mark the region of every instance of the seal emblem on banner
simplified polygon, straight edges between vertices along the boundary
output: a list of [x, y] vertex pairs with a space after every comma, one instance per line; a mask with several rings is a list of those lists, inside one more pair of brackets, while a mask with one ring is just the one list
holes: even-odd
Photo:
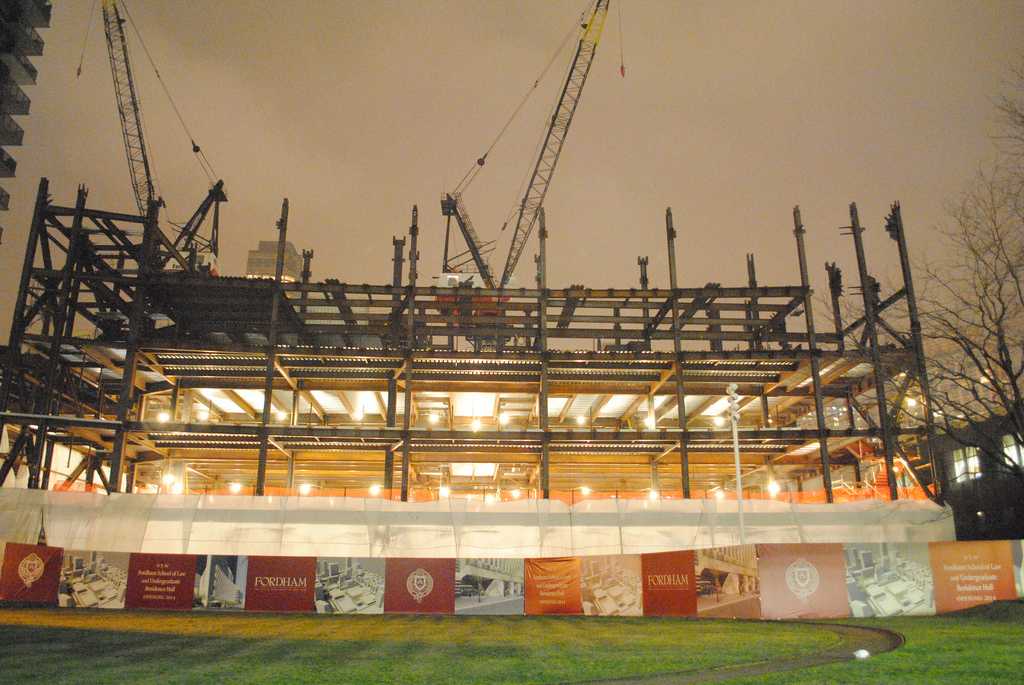
[[820, 576], [816, 567], [804, 558], [799, 558], [787, 567], [785, 577], [787, 586], [794, 595], [803, 600], [814, 594], [818, 589], [820, 581]]
[[22, 559], [18, 567], [18, 575], [26, 587], [31, 587], [33, 583], [40, 579], [44, 573], [45, 563], [36, 553], [32, 553]]
[[408, 592], [417, 603], [421, 603], [423, 599], [432, 592], [434, 583], [432, 576], [427, 571], [422, 568], [418, 568], [411, 573], [407, 577], [406, 587]]

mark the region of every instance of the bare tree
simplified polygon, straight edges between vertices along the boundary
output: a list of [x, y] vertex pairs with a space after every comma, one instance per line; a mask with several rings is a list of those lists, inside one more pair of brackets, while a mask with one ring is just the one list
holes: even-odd
[[950, 225], [941, 231], [946, 241], [947, 259], [924, 266], [928, 287], [922, 301], [922, 321], [929, 350], [929, 368], [936, 419], [943, 432], [962, 445], [976, 447], [986, 468], [1010, 473], [1024, 482], [1024, 474], [1014, 448], [1004, 449], [1003, 436], [1008, 434], [1017, 445], [1024, 445], [1024, 216], [1021, 212], [1020, 178], [1002, 168], [982, 173], [950, 211]]
[[[927, 288], [922, 304], [924, 330], [929, 346], [929, 370], [932, 380], [933, 409], [943, 432], [960, 444], [977, 448], [984, 468], [1009, 474], [1024, 482], [1019, 446], [1024, 445], [1024, 199], [1024, 60], [1013, 72], [1008, 92], [996, 99], [1002, 129], [996, 137], [1002, 159], [978, 175], [949, 212], [950, 223], [941, 232], [946, 241], [946, 259], [925, 265]], [[1004, 435], [1009, 435], [1017, 447], [1003, 445]]]
[[996, 138], [1004, 155], [1017, 166], [1017, 181], [1024, 181], [1024, 173], [1019, 173], [1024, 166], [1024, 57], [1020, 62], [1011, 72], [1011, 78], [1007, 89], [1008, 93], [1000, 96], [996, 99], [996, 106], [1000, 116], [1001, 129]]

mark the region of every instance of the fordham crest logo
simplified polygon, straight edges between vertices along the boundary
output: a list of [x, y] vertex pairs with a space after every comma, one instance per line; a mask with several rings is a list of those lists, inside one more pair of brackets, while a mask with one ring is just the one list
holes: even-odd
[[433, 578], [427, 571], [421, 568], [418, 568], [408, 575], [406, 584], [407, 590], [412, 597], [418, 604], [433, 591]]
[[44, 562], [38, 555], [33, 552], [21, 560], [18, 567], [18, 575], [26, 587], [31, 587], [33, 583], [41, 578], [43, 574], [45, 566]]
[[820, 581], [820, 576], [816, 567], [804, 558], [799, 558], [787, 567], [785, 576], [787, 586], [791, 592], [801, 600], [805, 600], [817, 591]]

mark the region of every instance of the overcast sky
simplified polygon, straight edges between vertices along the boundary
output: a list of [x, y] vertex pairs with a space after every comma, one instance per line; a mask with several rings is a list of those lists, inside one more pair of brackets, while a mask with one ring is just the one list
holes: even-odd
[[[1024, 56], [1024, 2], [981, 2], [691, 2], [627, 0], [620, 5], [626, 78], [619, 77], [620, 4], [615, 0], [548, 199], [549, 285], [629, 286], [637, 281], [636, 256], [649, 254], [652, 284], [668, 286], [663, 209], [674, 207], [681, 286], [746, 283], [744, 253], [755, 252], [762, 284], [798, 284], [790, 209], [800, 203], [807, 228], [812, 283], [824, 291], [826, 258], [844, 264], [851, 286], [855, 272], [851, 241], [836, 230], [848, 222], [847, 203], [857, 200], [866, 226], [870, 269], [883, 279], [896, 274], [895, 248], [880, 227], [890, 201], [902, 200], [912, 253], [928, 252], [946, 203], [993, 153], [994, 98], [1003, 88], [1009, 67]], [[282, 197], [291, 199], [290, 240], [299, 248], [315, 249], [314, 278], [376, 284], [390, 280], [391, 237], [407, 230], [411, 205], [420, 205], [422, 279], [439, 273], [444, 227], [438, 200], [482, 153], [581, 13], [581, 0], [502, 2], [323, 2], [127, 0], [130, 10], [186, 120], [225, 184], [230, 200], [222, 214], [221, 271], [242, 274], [247, 249], [272, 238]], [[71, 205], [78, 182], [90, 187], [89, 205], [123, 211], [134, 209], [100, 20], [94, 16], [81, 79], [74, 78], [92, 0], [68, 0], [55, 5], [36, 86], [27, 88], [33, 113], [21, 118], [26, 146], [10, 150], [19, 162], [17, 178], [4, 181], [12, 196], [0, 253], [3, 331], [9, 322], [38, 177], [49, 176], [55, 201]], [[492, 154], [465, 199], [482, 237], [500, 239], [491, 266], [500, 274], [511, 231], [498, 232], [529, 170], [571, 55], [567, 48]], [[134, 35], [129, 37], [152, 156], [171, 220], [184, 220], [205, 194], [206, 181]], [[535, 235], [520, 262], [517, 283], [532, 286]]]

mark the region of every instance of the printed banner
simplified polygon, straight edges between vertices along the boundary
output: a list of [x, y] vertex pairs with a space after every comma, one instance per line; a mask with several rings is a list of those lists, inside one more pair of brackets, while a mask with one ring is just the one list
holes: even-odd
[[57, 605], [61, 570], [62, 548], [9, 542], [5, 545], [2, 569], [0, 573], [0, 598], [8, 602], [31, 603], [49, 605]]
[[955, 611], [998, 600], [1016, 599], [1017, 595], [1013, 575], [1013, 559], [1009, 541], [978, 541], [974, 542], [945, 542], [929, 543], [932, 570], [934, 579], [936, 608], [939, 613]]
[[582, 608], [585, 615], [615, 616], [641, 616], [643, 612], [643, 590], [641, 578], [641, 555], [608, 555], [581, 557], [580, 563]]
[[245, 605], [246, 580], [248, 565], [248, 557], [231, 555], [198, 556], [195, 574], [195, 599], [193, 606], [200, 609], [242, 610]]
[[846, 594], [846, 573], [842, 544], [761, 544], [757, 545], [758, 567], [761, 585], [761, 608], [763, 617], [770, 619], [814, 618], [833, 618], [849, 616], [850, 610]]
[[184, 610], [192, 609], [194, 599], [197, 599], [196, 584], [197, 556], [187, 554], [132, 553], [129, 560], [125, 608], [131, 609]]
[[761, 619], [760, 581], [758, 571], [757, 551], [754, 545], [738, 545], [697, 550], [695, 568], [697, 596], [697, 614], [704, 617]]
[[455, 614], [504, 615], [522, 615], [524, 611], [524, 563], [522, 559], [472, 558], [457, 560], [455, 574]]
[[130, 561], [128, 553], [114, 553], [64, 550], [58, 598], [58, 603], [61, 607], [118, 609], [124, 608]]
[[935, 611], [934, 587], [928, 543], [873, 543], [869, 544], [845, 544], [844, 549], [846, 564], [846, 586], [851, 615], [855, 617], [875, 617], [905, 615], [933, 615]]
[[384, 602], [384, 611], [388, 613], [431, 613], [450, 614], [454, 612], [455, 559], [387, 558], [385, 566], [386, 576]]
[[581, 590], [581, 564], [578, 558], [570, 557], [529, 559], [525, 560], [525, 610], [527, 615], [578, 615], [583, 613]]
[[343, 558], [323, 557], [317, 559], [316, 568], [315, 606], [317, 613], [362, 614], [382, 614], [384, 609], [385, 577], [385, 558]]
[[1015, 575], [1018, 597], [1024, 599], [1024, 540], [1019, 541], [1011, 541], [1014, 560]]
[[675, 552], [653, 553], [640, 555], [641, 564], [643, 615], [656, 616], [693, 616], [697, 609], [696, 579], [694, 573], [695, 554], [692, 550]]
[[300, 612], [312, 612], [314, 608], [314, 586], [316, 570], [316, 557], [296, 557], [250, 556], [248, 560], [245, 595], [245, 609], [255, 611]]

